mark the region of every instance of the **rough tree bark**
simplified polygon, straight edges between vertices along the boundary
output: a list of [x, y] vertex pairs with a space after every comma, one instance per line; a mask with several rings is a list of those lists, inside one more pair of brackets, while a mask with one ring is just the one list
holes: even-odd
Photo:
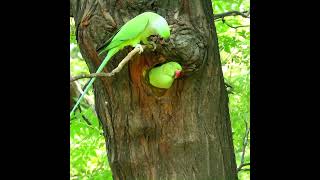
[[[71, 0], [71, 14], [75, 19], [77, 30], [77, 38], [81, 52], [89, 67], [91, 73], [95, 72], [104, 57], [98, 57], [96, 50], [108, 39], [126, 22], [135, 16], [146, 11], [153, 11], [165, 17], [171, 27], [172, 33], [170, 43], [159, 47], [154, 52], [146, 50], [141, 55], [137, 55], [123, 68], [121, 72], [110, 78], [98, 78], [94, 84], [96, 109], [99, 118], [102, 123], [105, 134], [109, 161], [114, 180], [218, 180], [237, 180], [236, 166], [228, 108], [228, 99], [224, 84], [218, 49], [217, 38], [213, 18], [213, 14], [210, 0]], [[167, 59], [176, 60], [184, 66], [184, 77], [176, 81], [168, 91], [153, 88], [148, 84], [145, 76], [150, 68], [159, 63], [163, 63]], [[105, 69], [105, 72], [111, 72], [131, 48], [127, 48], [113, 57]]]

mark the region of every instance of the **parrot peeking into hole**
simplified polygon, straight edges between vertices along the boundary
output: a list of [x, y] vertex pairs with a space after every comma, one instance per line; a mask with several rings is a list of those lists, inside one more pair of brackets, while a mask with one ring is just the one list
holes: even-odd
[[173, 83], [175, 79], [176, 79], [182, 76], [181, 75], [182, 68], [180, 64], [176, 62], [169, 62], [153, 68], [149, 71], [149, 83], [153, 86], [158, 88], [169, 89]]
[[[166, 20], [161, 16], [155, 13], [151, 12], [145, 12], [130, 20], [121, 27], [117, 34], [113, 37], [111, 41], [99, 54], [100, 55], [103, 51], [108, 51], [107, 55], [98, 68], [96, 73], [100, 73], [106, 65], [113, 55], [114, 55], [120, 50], [127, 46], [137, 47], [140, 48], [140, 53], [144, 52], [143, 51], [143, 47], [139, 44], [142, 41], [144, 44], [149, 45], [148, 37], [152, 35], [158, 35], [164, 39], [168, 39], [170, 36], [170, 29]], [[80, 103], [84, 96], [92, 85], [96, 78], [97, 77], [93, 77], [89, 82], [82, 94], [74, 106], [70, 113], [70, 117]]]

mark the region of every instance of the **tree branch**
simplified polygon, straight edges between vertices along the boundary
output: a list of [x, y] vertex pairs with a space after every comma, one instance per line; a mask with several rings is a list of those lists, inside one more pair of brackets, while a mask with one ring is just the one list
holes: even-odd
[[79, 110], [84, 121], [90, 126], [93, 124], [89, 121], [89, 120], [85, 115], [81, 113], [82, 111], [81, 106], [79, 106]]
[[249, 25], [231, 26], [233, 25], [228, 24], [224, 18], [228, 16], [241, 16], [245, 18], [250, 18], [249, 15], [249, 11], [245, 11], [241, 12], [237, 11], [231, 11], [227, 12], [219, 14], [214, 15], [214, 20], [219, 20], [221, 19], [223, 23], [227, 25], [228, 27], [236, 29], [238, 28], [245, 27], [249, 27]]
[[216, 20], [229, 16], [241, 16], [245, 18], [249, 18], [249, 11], [245, 11], [241, 12], [237, 11], [230, 11], [228, 12], [227, 12], [219, 14], [215, 14], [214, 16], [214, 20]]
[[237, 29], [238, 28], [244, 27], [248, 27], [251, 25], [245, 25], [233, 26], [227, 23], [224, 18], [222, 18], [222, 22], [231, 28]]
[[245, 169], [241, 169], [241, 171], [249, 171], [251, 170], [247, 168]]
[[250, 129], [248, 126], [248, 124], [246, 120], [244, 120], [246, 128], [245, 135], [243, 139], [242, 155], [241, 158], [240, 164], [238, 168], [237, 167], [237, 172], [241, 171], [242, 169], [242, 167], [250, 165], [250, 163], [244, 163], [244, 159], [246, 147], [248, 143], [248, 141]]
[[[137, 47], [135, 47], [132, 51], [128, 53], [128, 54], [119, 64], [112, 72], [108, 73], [100, 73], [84, 74], [73, 77], [70, 78], [70, 82], [72, 82], [81, 79], [85, 78], [102, 77], [110, 77], [114, 75], [116, 73], [120, 72], [126, 63], [136, 54], [141, 50]], [[145, 45], [141, 45], [144, 50], [146, 46]]]
[[[251, 164], [249, 163], [243, 163], [245, 164], [241, 164], [237, 169], [237, 173], [238, 172], [242, 170], [246, 170], [244, 169], [243, 168], [243, 167], [248, 166]], [[249, 170], [250, 170], [250, 169], [249, 168]]]

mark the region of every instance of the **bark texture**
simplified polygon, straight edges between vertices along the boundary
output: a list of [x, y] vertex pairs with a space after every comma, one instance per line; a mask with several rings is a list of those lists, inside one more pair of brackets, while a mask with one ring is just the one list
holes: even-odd
[[[228, 99], [224, 84], [212, 11], [211, 1], [207, 0], [85, 0], [70, 1], [72, 14], [74, 16], [77, 27], [77, 38], [81, 52], [88, 65], [91, 72], [95, 72], [104, 57], [98, 57], [96, 50], [108, 39], [126, 22], [140, 13], [147, 11], [153, 11], [163, 16], [171, 27], [171, 33], [170, 42], [164, 45], [158, 45], [156, 51], [144, 51], [142, 55], [137, 55], [123, 68], [121, 72], [110, 78], [99, 78], [94, 82], [96, 110], [104, 129], [109, 160], [114, 180], [237, 180], [236, 167], [228, 108]], [[175, 81], [174, 85], [168, 90], [164, 90], [153, 88], [147, 83], [147, 74], [149, 69], [155, 65], [163, 62], [167, 60], [175, 60], [184, 66], [184, 77]], [[106, 73], [115, 68], [121, 60], [128, 53], [130, 48], [127, 48], [114, 56], [105, 69]]]

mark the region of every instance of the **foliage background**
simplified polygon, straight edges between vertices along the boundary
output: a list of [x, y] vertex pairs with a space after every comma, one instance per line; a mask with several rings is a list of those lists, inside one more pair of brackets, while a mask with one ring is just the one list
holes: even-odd
[[[245, 149], [245, 153], [243, 157], [243, 145], [246, 129], [246, 122], [249, 129], [250, 121], [250, 27], [250, 19], [239, 16], [224, 17], [225, 23], [220, 19], [215, 21], [218, 37], [220, 53], [225, 82], [232, 87], [226, 88], [229, 92], [229, 107], [233, 133], [233, 138], [237, 165], [240, 166], [242, 155], [244, 164], [250, 162], [250, 133], [248, 137], [248, 143]], [[111, 170], [108, 164], [104, 138], [96, 116], [92, 107], [82, 107], [82, 113], [77, 112], [75, 117], [70, 122], [70, 141], [71, 145], [70, 154], [70, 171], [71, 179], [96, 180], [112, 180]], [[70, 56], [71, 74], [76, 75], [89, 72], [85, 63], [81, 56], [76, 42], [74, 21], [70, 17]], [[234, 10], [242, 12], [249, 10], [250, 6], [249, 0], [214, 0], [212, 4], [215, 14], [218, 14], [229, 11]], [[250, 166], [246, 166], [243, 170], [238, 172], [239, 180], [250, 180]], [[88, 125], [83, 119], [83, 114], [93, 125]], [[79, 80], [80, 85], [83, 87], [87, 80]], [[238, 26], [244, 26], [246, 27], [232, 28], [227, 25]], [[92, 89], [88, 94], [90, 98], [93, 98]]]

